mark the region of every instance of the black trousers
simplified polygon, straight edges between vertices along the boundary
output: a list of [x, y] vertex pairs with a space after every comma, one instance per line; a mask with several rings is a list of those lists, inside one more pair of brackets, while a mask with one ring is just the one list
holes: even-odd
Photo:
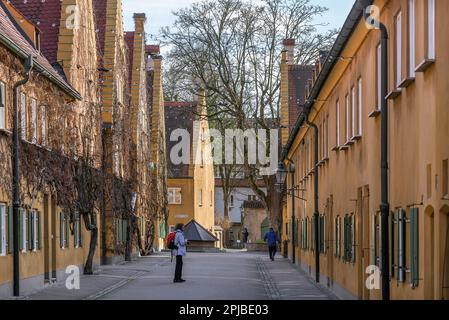
[[174, 280], [180, 280], [182, 277], [183, 258], [183, 257], [179, 255], [177, 256], [176, 257], [176, 262], [175, 275]]
[[272, 259], [273, 260], [275, 256], [277, 251], [277, 247], [275, 246], [269, 246], [269, 251], [270, 259]]

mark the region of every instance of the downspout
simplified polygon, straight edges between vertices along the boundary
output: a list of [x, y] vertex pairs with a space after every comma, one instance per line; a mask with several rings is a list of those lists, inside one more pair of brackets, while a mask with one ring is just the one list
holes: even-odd
[[320, 239], [319, 234], [319, 192], [318, 161], [318, 153], [319, 149], [318, 142], [318, 129], [317, 125], [309, 121], [310, 108], [308, 109], [305, 118], [306, 124], [313, 129], [314, 133], [314, 219], [315, 241], [315, 278], [317, 283], [321, 282], [320, 281], [320, 250], [319, 243]]
[[389, 244], [388, 222], [390, 207], [389, 201], [388, 174], [389, 169], [388, 156], [388, 103], [387, 99], [388, 91], [388, 31], [384, 24], [380, 23], [381, 39], [381, 67], [382, 71], [381, 84], [381, 92], [383, 98], [381, 102], [381, 205], [380, 203], [382, 232], [381, 236], [382, 244], [382, 250], [381, 254], [382, 258], [382, 300], [390, 300], [390, 289]]
[[19, 237], [19, 209], [21, 204], [20, 201], [20, 180], [19, 161], [20, 157], [19, 132], [19, 122], [18, 107], [19, 87], [25, 85], [29, 80], [31, 71], [34, 65], [34, 61], [32, 56], [29, 56], [24, 62], [25, 74], [24, 78], [14, 84], [13, 89], [13, 146], [12, 163], [13, 177], [12, 182], [13, 188], [12, 192], [13, 200], [13, 275], [13, 293], [15, 297], [20, 296], [20, 280]]

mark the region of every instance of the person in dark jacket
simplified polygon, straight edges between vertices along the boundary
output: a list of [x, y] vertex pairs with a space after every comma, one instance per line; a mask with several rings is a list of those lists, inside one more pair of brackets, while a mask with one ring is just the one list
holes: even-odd
[[186, 254], [187, 239], [185, 237], [183, 231], [184, 225], [181, 223], [176, 225], [175, 230], [176, 234], [174, 242], [174, 245], [178, 248], [174, 250], [174, 251], [176, 258], [176, 265], [175, 270], [174, 283], [181, 283], [186, 281], [182, 278], [183, 258]]
[[268, 244], [269, 252], [270, 259], [273, 261], [275, 260], [275, 257], [277, 249], [277, 244], [279, 241], [279, 239], [273, 228], [270, 228], [270, 231], [265, 235], [264, 240]]

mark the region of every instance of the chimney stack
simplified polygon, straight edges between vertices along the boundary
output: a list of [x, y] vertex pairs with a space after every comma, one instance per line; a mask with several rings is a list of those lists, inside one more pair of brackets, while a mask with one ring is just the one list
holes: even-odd
[[285, 39], [283, 42], [284, 50], [286, 53], [286, 59], [288, 64], [294, 64], [295, 60], [295, 39]]

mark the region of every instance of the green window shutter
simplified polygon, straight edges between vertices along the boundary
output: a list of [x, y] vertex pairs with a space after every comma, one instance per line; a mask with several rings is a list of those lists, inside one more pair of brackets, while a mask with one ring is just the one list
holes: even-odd
[[377, 259], [376, 255], [377, 247], [377, 235], [376, 237], [377, 232], [376, 219], [376, 215], [371, 215], [371, 226], [370, 230], [371, 240], [371, 264], [373, 265], [377, 265]]
[[411, 209], [410, 224], [410, 231], [411, 235], [410, 237], [411, 241], [410, 246], [410, 260], [411, 258], [410, 266], [411, 278], [410, 276], [411, 281], [410, 281], [413, 288], [418, 287], [419, 283], [419, 210], [420, 209], [416, 208]]
[[79, 242], [78, 241], [78, 220], [76, 220], [74, 224], [74, 245], [75, 249], [77, 247]]
[[79, 226], [79, 246], [82, 247], [83, 245], [83, 221], [81, 216], [80, 215]]
[[11, 254], [13, 253], [13, 209], [12, 207], [8, 207], [8, 230], [7, 237], [8, 249], [8, 253]]
[[343, 260], [346, 261], [347, 261], [348, 251], [347, 252], [348, 246], [347, 244], [348, 240], [348, 230], [347, 232], [348, 225], [347, 216], [345, 216], [343, 221], [344, 225], [343, 230], [343, 250], [344, 248], [343, 255]]
[[395, 264], [395, 221], [397, 221], [397, 212], [391, 212], [389, 216], [389, 248], [390, 270], [390, 276], [393, 278], [398, 278], [395, 274], [395, 269], [396, 271]]
[[70, 225], [69, 227], [70, 222], [69, 219], [66, 218], [64, 219], [65, 223], [65, 236], [66, 248], [69, 248], [70, 246]]
[[24, 244], [23, 241], [23, 222], [24, 224], [23, 217], [23, 209], [19, 209], [19, 251], [23, 251]]
[[356, 262], [356, 226], [355, 215], [352, 215], [351, 222], [351, 262], [354, 263]]
[[41, 212], [37, 212], [37, 249], [40, 250], [42, 249], [42, 235], [41, 216]]
[[397, 278], [398, 282], [405, 282], [406, 272], [406, 263], [405, 259], [406, 255], [406, 212], [402, 209], [398, 209], [398, 235], [397, 233], [398, 240], [398, 254], [397, 259], [398, 267], [397, 265], [398, 271], [398, 276]]
[[64, 238], [65, 240], [64, 231], [64, 215], [61, 211], [60, 216], [60, 248], [64, 248]]

